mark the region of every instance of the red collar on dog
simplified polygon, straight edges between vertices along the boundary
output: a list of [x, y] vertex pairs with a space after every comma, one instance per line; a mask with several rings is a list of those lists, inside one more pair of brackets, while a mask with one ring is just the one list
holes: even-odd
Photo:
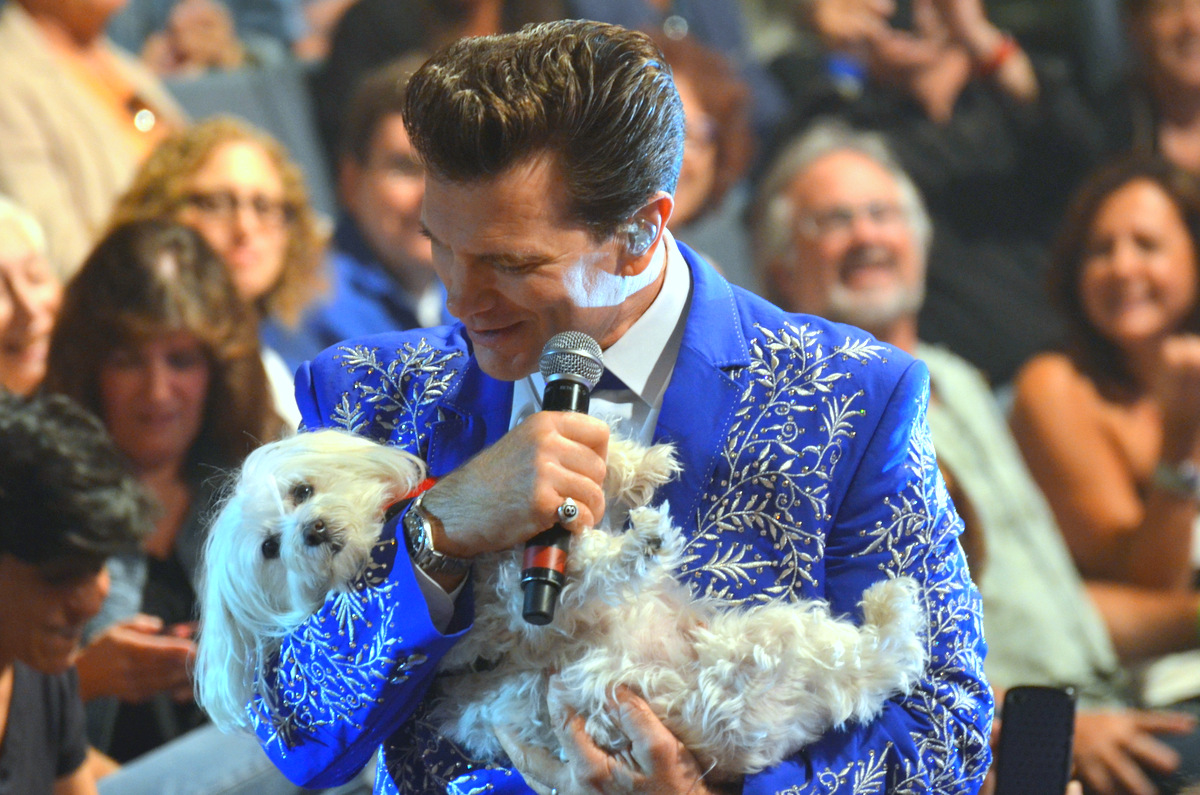
[[433, 486], [438, 480], [431, 477], [424, 480], [419, 484], [410, 492], [391, 504], [386, 508], [384, 522], [389, 521], [402, 511], [409, 502]]

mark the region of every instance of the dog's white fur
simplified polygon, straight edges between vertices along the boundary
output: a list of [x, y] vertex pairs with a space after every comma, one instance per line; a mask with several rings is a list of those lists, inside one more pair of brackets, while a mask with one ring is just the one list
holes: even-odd
[[[482, 556], [475, 563], [476, 613], [473, 629], [443, 659], [432, 716], [442, 732], [482, 760], [504, 758], [493, 727], [507, 727], [523, 744], [560, 753], [546, 704], [551, 671], [559, 676], [564, 702], [586, 717], [587, 731], [599, 745], [618, 753], [629, 745], [611, 711], [616, 686], [632, 688], [715, 776], [749, 773], [771, 766], [841, 723], [872, 720], [890, 697], [909, 691], [924, 669], [923, 619], [912, 579], [879, 581], [863, 594], [863, 625], [832, 616], [825, 602], [774, 603], [741, 609], [694, 595], [672, 575], [682, 561], [684, 538], [669, 520], [666, 506], [648, 507], [656, 489], [679, 471], [670, 446], [645, 447], [613, 438], [605, 490], [610, 515], [630, 508], [627, 532], [586, 529], [573, 540], [567, 576], [553, 623], [531, 626], [521, 617], [520, 550]], [[318, 431], [269, 445], [248, 458], [236, 491], [213, 528], [207, 555], [198, 676], [201, 702], [219, 725], [245, 725], [244, 711], [266, 654], [334, 589], [345, 588], [366, 561], [387, 503], [420, 480], [419, 462], [393, 449], [333, 431]], [[336, 554], [319, 555], [304, 545], [299, 514], [320, 515], [317, 500], [348, 486], [337, 505], [364, 507], [361, 520], [343, 519], [345, 546]], [[361, 442], [402, 459], [385, 476], [345, 470]], [[271, 562], [255, 557], [265, 532], [288, 535], [291, 553]], [[279, 498], [297, 480], [312, 484], [315, 497], [280, 517]], [[286, 581], [288, 598], [280, 601], [266, 594]]]
[[[378, 540], [387, 507], [411, 492], [424, 478], [425, 465], [413, 455], [353, 434], [332, 429], [299, 434], [260, 447], [246, 458], [232, 491], [212, 523], [204, 551], [200, 588], [201, 619], [195, 677], [198, 700], [219, 728], [250, 727], [245, 707], [255, 692], [265, 692], [261, 678], [264, 665], [283, 639], [315, 611], [332, 591], [346, 590], [368, 562], [372, 548]], [[264, 556], [264, 544], [278, 543], [278, 557]]]

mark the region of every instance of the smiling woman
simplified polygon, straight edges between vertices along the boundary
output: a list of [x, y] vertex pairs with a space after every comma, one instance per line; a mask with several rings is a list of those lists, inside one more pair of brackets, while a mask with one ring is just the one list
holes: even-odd
[[1054, 295], [1068, 322], [1072, 341], [1066, 352], [1038, 355], [1018, 374], [1012, 425], [1031, 470], [1048, 499], [1084, 577], [1166, 589], [1189, 589], [1194, 566], [1191, 550], [1200, 492], [1200, 309], [1197, 290], [1200, 231], [1200, 184], [1164, 160], [1139, 158], [1119, 162], [1095, 174], [1078, 193], [1056, 245], [1051, 271]]

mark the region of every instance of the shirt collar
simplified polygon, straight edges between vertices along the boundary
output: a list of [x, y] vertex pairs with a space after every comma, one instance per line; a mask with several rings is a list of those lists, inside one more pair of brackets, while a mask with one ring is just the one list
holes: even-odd
[[688, 302], [690, 287], [689, 269], [670, 232], [664, 230], [663, 237], [666, 273], [661, 290], [653, 302], [620, 339], [603, 352], [605, 368], [618, 378], [647, 405], [655, 407], [661, 403], [680, 346], [680, 335], [674, 332], [682, 329], [681, 319]]
[[[660, 406], [680, 348], [684, 326], [683, 320], [690, 297], [691, 285], [690, 270], [670, 232], [664, 229], [662, 239], [665, 273], [663, 285], [654, 301], [617, 342], [603, 352], [604, 367], [620, 379], [635, 400], [652, 410]], [[515, 383], [511, 425], [515, 425], [539, 407], [545, 383], [539, 372]], [[600, 400], [601, 408], [606, 402], [604, 396], [620, 394], [598, 390], [595, 394]]]

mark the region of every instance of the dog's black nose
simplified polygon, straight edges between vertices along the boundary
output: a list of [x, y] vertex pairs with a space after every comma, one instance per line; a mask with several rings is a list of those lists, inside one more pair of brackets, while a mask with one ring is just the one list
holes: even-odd
[[307, 546], [317, 546], [330, 542], [330, 535], [323, 520], [318, 519], [306, 525], [303, 532], [303, 537]]

